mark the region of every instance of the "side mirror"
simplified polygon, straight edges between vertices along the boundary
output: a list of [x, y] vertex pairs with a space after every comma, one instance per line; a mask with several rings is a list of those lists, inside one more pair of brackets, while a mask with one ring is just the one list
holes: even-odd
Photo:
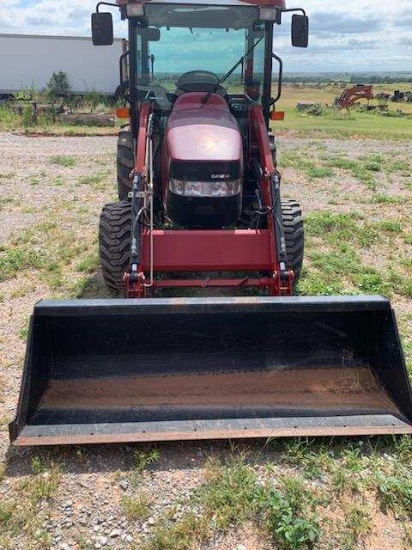
[[140, 29], [139, 33], [142, 37], [148, 41], [153, 41], [153, 42], [161, 40], [160, 39], [160, 29], [156, 27], [150, 27], [144, 28], [144, 27]]
[[92, 38], [93, 44], [98, 46], [111, 45], [113, 44], [113, 22], [111, 13], [93, 13], [91, 19]]
[[301, 47], [305, 48], [308, 46], [309, 26], [309, 18], [305, 15], [294, 14], [292, 17], [292, 46], [297, 47]]

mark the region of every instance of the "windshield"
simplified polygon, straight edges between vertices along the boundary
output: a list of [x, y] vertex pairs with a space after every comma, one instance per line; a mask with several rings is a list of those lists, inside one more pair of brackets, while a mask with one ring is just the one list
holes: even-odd
[[158, 28], [160, 32], [160, 40], [145, 42], [143, 37], [145, 32], [141, 27], [137, 27], [139, 51], [138, 55], [137, 80], [140, 85], [160, 85], [172, 92], [176, 90], [176, 82], [182, 74], [193, 71], [208, 71], [214, 73], [218, 81], [235, 66], [248, 51], [247, 56], [222, 84], [228, 92], [236, 94], [249, 92], [253, 100], [259, 99], [264, 67], [264, 25], [257, 22], [257, 11], [255, 7], [228, 7], [146, 4], [146, 13], [148, 26]]

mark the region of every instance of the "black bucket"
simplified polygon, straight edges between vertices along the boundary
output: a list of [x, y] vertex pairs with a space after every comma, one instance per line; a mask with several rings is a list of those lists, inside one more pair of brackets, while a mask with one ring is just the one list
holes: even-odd
[[17, 445], [71, 444], [255, 437], [360, 435], [412, 433], [412, 402], [411, 391], [393, 311], [388, 300], [375, 296], [359, 297], [209, 298], [89, 300], [38, 302], [32, 317], [17, 415], [10, 425], [10, 440]]

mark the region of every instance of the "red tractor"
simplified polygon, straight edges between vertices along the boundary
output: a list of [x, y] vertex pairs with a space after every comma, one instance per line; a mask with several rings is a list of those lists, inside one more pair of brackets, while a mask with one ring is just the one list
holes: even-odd
[[362, 99], [366, 99], [369, 106], [369, 101], [375, 97], [372, 91], [373, 86], [371, 85], [358, 84], [350, 88], [345, 89], [340, 96], [335, 99], [335, 105], [340, 109], [348, 109], [354, 105], [358, 101]]
[[[276, 168], [275, 146], [269, 123], [281, 91], [282, 60], [272, 52], [274, 26], [281, 23], [283, 13], [290, 11], [302, 12], [292, 16], [292, 41], [295, 46], [308, 46], [308, 20], [302, 10], [285, 10], [284, 0], [274, 0], [264, 7], [255, 2], [214, 2], [205, 6], [175, 2], [121, 3], [122, 16], [129, 18], [129, 76], [119, 85], [130, 105], [130, 125], [120, 133], [118, 147], [118, 189], [120, 202], [106, 205], [102, 214], [100, 228], [100, 250], [103, 275], [109, 289], [122, 292], [126, 288], [127, 297], [143, 297], [152, 289], [163, 287], [255, 287], [266, 290], [268, 295], [291, 295], [300, 273], [303, 255], [303, 222], [299, 204], [293, 200], [280, 201], [280, 175]], [[97, 13], [93, 19], [94, 39], [97, 44], [112, 42], [112, 33], [104, 34], [104, 25], [110, 15]], [[277, 95], [272, 99], [272, 64], [274, 60], [279, 66]], [[175, 277], [177, 272], [200, 273], [197, 277]]]
[[[291, 297], [300, 275], [303, 252], [303, 220], [298, 202], [281, 200], [274, 139], [269, 122], [281, 115], [273, 108], [281, 94], [282, 60], [272, 51], [276, 27], [292, 12], [292, 45], [306, 47], [308, 39], [308, 20], [303, 10], [287, 10], [283, 0], [225, 0], [181, 2], [172, 0], [135, 1], [118, 0], [122, 18], [129, 22], [129, 50], [121, 57], [121, 91], [129, 105], [129, 125], [120, 132], [117, 157], [119, 202], [104, 205], [100, 223], [100, 253], [103, 276], [110, 290], [126, 293], [127, 298], [40, 302], [33, 312], [17, 415], [10, 427], [10, 439], [17, 445], [88, 443], [254, 437], [412, 433], [412, 395], [392, 308], [384, 297]], [[112, 15], [97, 12], [92, 16], [93, 40], [99, 46], [113, 41]], [[175, 288], [196, 287], [205, 289], [206, 297], [157, 298], [156, 288]], [[231, 288], [233, 295], [250, 286], [254, 295], [209, 297], [215, 287]], [[272, 62], [278, 65], [277, 90], [272, 98]]]

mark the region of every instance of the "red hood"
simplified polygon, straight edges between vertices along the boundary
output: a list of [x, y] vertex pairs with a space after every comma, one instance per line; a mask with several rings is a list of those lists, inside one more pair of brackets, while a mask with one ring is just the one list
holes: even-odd
[[174, 160], [193, 161], [233, 161], [240, 160], [242, 155], [242, 141], [237, 122], [231, 114], [225, 100], [217, 94], [211, 94], [204, 105], [201, 100], [206, 96], [204, 92], [192, 92], [184, 94], [177, 99], [167, 125], [166, 137], [170, 158]]

